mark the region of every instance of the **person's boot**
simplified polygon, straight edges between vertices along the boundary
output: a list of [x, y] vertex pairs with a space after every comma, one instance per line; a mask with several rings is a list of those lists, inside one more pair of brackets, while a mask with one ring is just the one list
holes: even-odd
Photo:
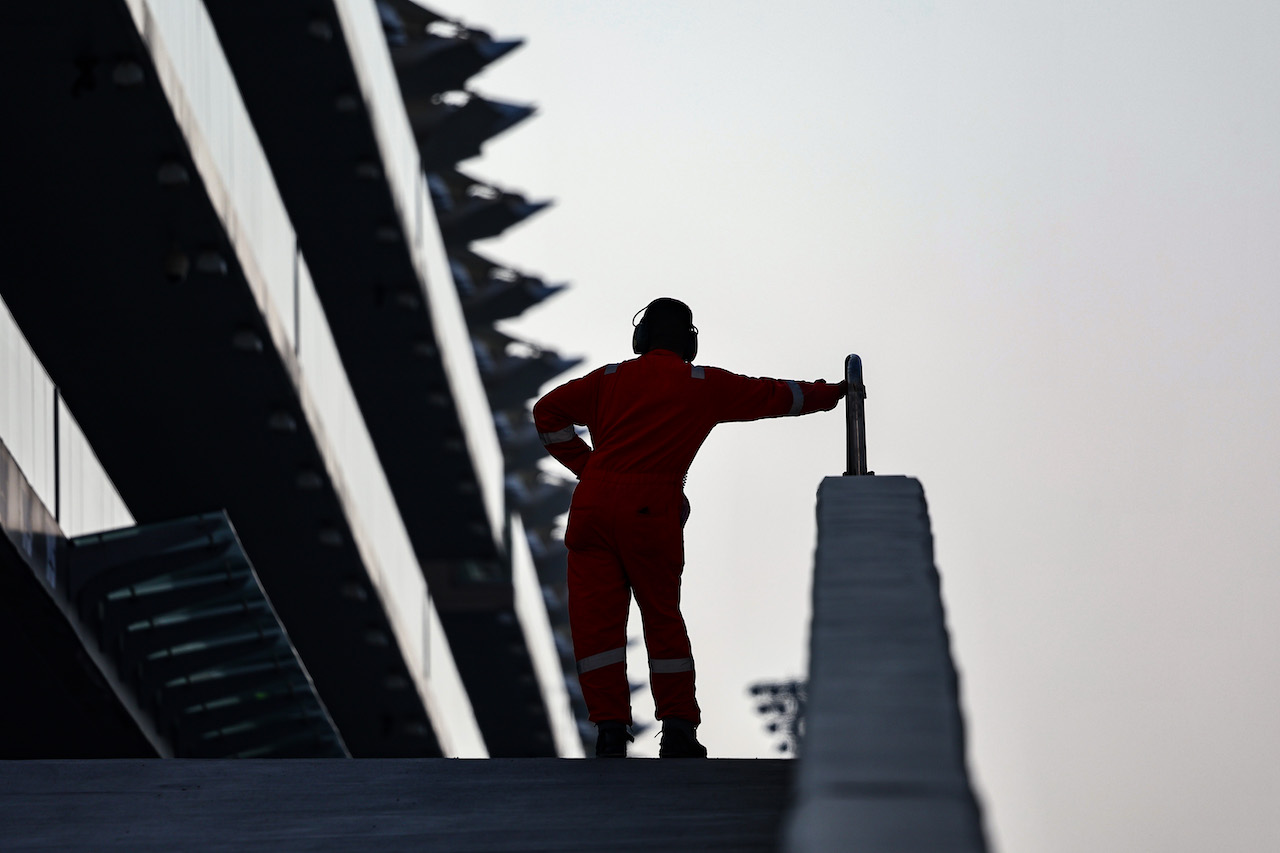
[[595, 753], [596, 757], [626, 758], [627, 744], [634, 740], [626, 725], [619, 721], [602, 721], [597, 724], [598, 733]]
[[678, 718], [667, 718], [662, 721], [662, 737], [659, 752], [659, 758], [707, 758], [707, 749], [696, 739], [696, 726], [692, 722]]

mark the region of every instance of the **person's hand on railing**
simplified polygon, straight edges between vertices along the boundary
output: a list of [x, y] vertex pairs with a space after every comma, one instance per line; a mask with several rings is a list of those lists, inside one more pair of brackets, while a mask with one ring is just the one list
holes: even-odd
[[[843, 381], [836, 383], [831, 383], [824, 379], [817, 379], [811, 383], [815, 386], [823, 386], [823, 396], [824, 402], [817, 404], [813, 411], [830, 411], [836, 408], [839, 403], [847, 395], [848, 385], [847, 381]], [[827, 387], [837, 391], [837, 395], [833, 397], [829, 397], [825, 394]]]

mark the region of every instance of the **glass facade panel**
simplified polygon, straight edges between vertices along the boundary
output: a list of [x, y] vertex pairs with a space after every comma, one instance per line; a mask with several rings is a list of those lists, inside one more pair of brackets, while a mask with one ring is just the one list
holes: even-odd
[[[261, 304], [265, 296], [271, 307], [268, 316], [277, 321], [287, 337], [291, 348], [294, 344], [294, 260], [296, 253], [296, 237], [257, 136], [204, 5], [198, 0], [154, 0], [147, 4], [161, 48], [155, 55], [163, 75], [162, 57], [170, 63], [199, 132], [192, 153], [198, 157], [203, 150], [211, 159], [221, 186], [207, 186], [235, 241], [246, 241], [249, 251], [240, 253], [242, 263], [256, 266], [256, 271], [245, 270], [251, 287], [266, 289], [256, 294]], [[176, 91], [166, 84], [169, 99], [176, 102]]]
[[134, 524], [133, 519], [66, 405], [2, 301], [0, 304], [0, 436], [37, 496], [55, 517], [66, 536], [73, 536]]
[[[399, 82], [392, 64], [376, 5], [365, 0], [335, 0], [335, 4], [352, 57], [373, 125], [384, 164], [384, 170], [403, 223], [408, 227], [413, 224], [415, 182], [420, 174], [420, 160], [416, 142], [401, 99]], [[406, 229], [407, 239], [413, 239], [412, 230]]]
[[433, 327], [444, 362], [445, 370], [475, 467], [478, 481], [495, 538], [504, 530], [505, 502], [503, 483], [503, 459], [470, 338], [421, 167], [417, 143], [404, 108], [399, 85], [375, 5], [364, 0], [335, 0], [385, 164], [386, 174], [419, 277], [425, 287]]
[[54, 385], [37, 359], [6, 306], [0, 301], [0, 400], [0, 437], [37, 495], [50, 511], [56, 506], [56, 494], [54, 448]]
[[[475, 755], [473, 744], [484, 745], [468, 697], [458, 673], [403, 522], [355, 399], [305, 263], [299, 258], [299, 363], [303, 397], [314, 410], [317, 435], [335, 469], [328, 472], [346, 498], [350, 524], [356, 529], [369, 574], [396, 633], [408, 666], [421, 677], [426, 702], [440, 737], [454, 755]], [[466, 752], [458, 752], [458, 744], [469, 745]]]
[[134, 525], [135, 521], [68, 408], [59, 397], [58, 404], [59, 500], [58, 521], [66, 536], [73, 537]]
[[[483, 754], [483, 742], [424, 579], [352, 391], [273, 178], [208, 15], [201, 0], [125, 0], [149, 48], [163, 88], [182, 127], [197, 168], [281, 352], [296, 352], [300, 397], [370, 575], [442, 739], [459, 754]], [[428, 279], [427, 264], [434, 262], [440, 270], [431, 299], [447, 291], [443, 311], [432, 302], [433, 323], [443, 324], [442, 349], [455, 350], [446, 365], [474, 455], [481, 446], [485, 457], [478, 465], [495, 537], [502, 531], [501, 456], [472, 350], [421, 177], [419, 159], [374, 4], [364, 0], [335, 0], [365, 101], [369, 107], [385, 170], [422, 281]], [[78, 524], [95, 525], [118, 510], [107, 495], [92, 496], [93, 484], [72, 510]], [[72, 436], [67, 449], [85, 461], [93, 456], [89, 446]], [[97, 462], [77, 462], [88, 473]], [[85, 486], [69, 473], [66, 483]]]

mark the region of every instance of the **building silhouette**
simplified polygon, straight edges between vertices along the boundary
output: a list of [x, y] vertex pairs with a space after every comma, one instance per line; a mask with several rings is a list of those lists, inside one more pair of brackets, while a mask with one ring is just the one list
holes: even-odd
[[526, 408], [530, 396], [577, 361], [507, 335], [500, 324], [562, 289], [478, 252], [476, 246], [548, 206], [476, 176], [471, 162], [488, 139], [532, 115], [533, 107], [488, 99], [467, 89], [469, 77], [518, 46], [403, 0], [244, 3], [239, 0], [69, 0], [6, 11], [0, 19], [6, 85], [5, 271], [0, 276], [0, 459], [3, 679], [8, 695], [0, 754], [39, 757], [153, 755], [580, 756], [586, 724], [564, 624], [564, 547], [555, 533], [572, 485], [540, 472], [541, 449]]

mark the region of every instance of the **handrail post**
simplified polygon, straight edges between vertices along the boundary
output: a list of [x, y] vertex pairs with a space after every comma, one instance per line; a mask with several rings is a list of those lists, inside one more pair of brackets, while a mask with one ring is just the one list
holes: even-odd
[[867, 467], [864, 401], [866, 397], [866, 390], [863, 382], [861, 358], [855, 354], [849, 354], [845, 361], [845, 380], [849, 383], [846, 404], [846, 434], [847, 466], [844, 476], [869, 474]]

